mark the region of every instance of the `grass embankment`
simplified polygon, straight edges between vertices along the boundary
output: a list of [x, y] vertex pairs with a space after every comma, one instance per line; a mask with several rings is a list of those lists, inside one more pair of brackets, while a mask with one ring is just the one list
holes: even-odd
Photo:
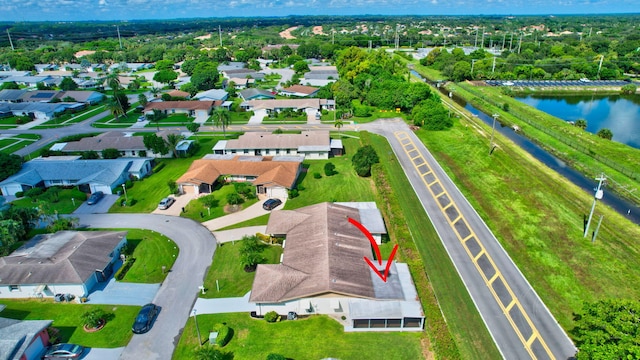
[[[423, 358], [420, 347], [420, 333], [406, 332], [378, 332], [344, 333], [342, 325], [326, 316], [313, 316], [303, 319], [273, 323], [251, 318], [248, 313], [233, 313], [229, 314], [216, 314], [198, 315], [198, 325], [205, 338], [217, 323], [226, 323], [233, 331], [233, 338], [221, 351], [232, 352], [234, 360], [247, 360], [264, 359], [269, 353], [278, 353], [289, 359], [319, 359], [331, 357], [344, 360], [361, 359], [369, 359], [402, 360]], [[181, 338], [173, 355], [173, 359], [194, 359], [194, 351], [198, 346], [194, 320], [191, 316], [187, 321]]]
[[[51, 300], [18, 300], [0, 299], [0, 303], [7, 306], [1, 313], [3, 317], [22, 320], [53, 320], [52, 327], [59, 330], [59, 340], [88, 347], [105, 348], [113, 348], [126, 346], [132, 336], [131, 327], [140, 308], [136, 306], [74, 304], [76, 303], [55, 303]], [[82, 314], [95, 309], [100, 309], [115, 316], [108, 321], [103, 329], [94, 333], [88, 333], [83, 330]]]
[[[247, 294], [251, 289], [255, 275], [255, 272], [248, 273], [244, 271], [244, 267], [240, 262], [240, 253], [241, 241], [220, 244], [216, 250], [213, 262], [205, 278], [204, 285], [207, 292], [203, 295], [198, 295], [203, 298], [241, 297]], [[278, 264], [283, 250], [280, 245], [265, 245], [262, 254], [265, 260], [264, 264]], [[216, 286], [216, 280], [218, 280], [220, 291], [218, 292]]]
[[417, 134], [463, 192], [494, 233], [564, 329], [569, 331], [573, 326], [573, 314], [581, 312], [583, 302], [607, 298], [640, 298], [640, 289], [628, 285], [640, 277], [640, 245], [634, 240], [640, 238], [640, 229], [623, 217], [601, 203], [597, 205], [595, 216], [605, 215], [595, 243], [582, 237], [582, 216], [590, 210], [592, 197], [534, 159], [516, 145], [497, 134], [496, 141], [499, 147], [490, 157], [488, 153], [489, 126], [471, 117], [472, 123], [456, 121], [452, 130], [441, 132], [429, 132], [420, 130]]
[[374, 167], [373, 175], [379, 195], [378, 203], [384, 215], [391, 238], [396, 240], [399, 245], [399, 261], [408, 262], [427, 319], [426, 330], [436, 356], [443, 359], [495, 359], [501, 357], [496, 347], [455, 269], [436, 232], [426, 214], [388, 143], [384, 138], [363, 133], [362, 137], [365, 143], [373, 145], [381, 158], [381, 164]]
[[60, 189], [56, 196], [50, 188], [35, 198], [29, 198], [25, 197], [11, 202], [14, 206], [30, 208], [37, 207], [43, 210], [44, 214], [48, 215], [61, 214], [72, 214], [87, 198], [87, 194], [75, 188], [71, 189]]
[[0, 140], [0, 152], [10, 154], [27, 146], [38, 140], [42, 136], [35, 134], [16, 134], [16, 135]]
[[[467, 82], [447, 87], [464, 98], [479, 109], [488, 113], [496, 113], [500, 115], [499, 121], [508, 125], [514, 124], [520, 127], [521, 131], [528, 137], [587, 176], [592, 177], [604, 172], [609, 179], [608, 187], [621, 195], [639, 204], [640, 200], [636, 194], [640, 192], [640, 172], [638, 168], [638, 162], [640, 158], [640, 150], [620, 143], [600, 138], [596, 135], [585, 131], [555, 117], [520, 102], [502, 93], [501, 88], [489, 87], [475, 87]], [[504, 104], [508, 104], [509, 111], [503, 111]]]
[[[174, 242], [167, 237], [154, 231], [137, 229], [124, 229], [128, 231], [127, 236], [127, 241], [129, 245], [134, 247], [132, 255], [136, 260], [123, 278], [122, 282], [141, 283], [159, 283], [163, 282], [178, 256], [179, 250]], [[165, 272], [161, 269], [165, 265]]]

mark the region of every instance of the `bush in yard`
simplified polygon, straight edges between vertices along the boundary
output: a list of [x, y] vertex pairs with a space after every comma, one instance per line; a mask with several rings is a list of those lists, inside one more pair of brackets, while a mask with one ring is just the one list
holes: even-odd
[[196, 360], [223, 360], [228, 358], [228, 355], [222, 352], [214, 347], [210, 345], [206, 345], [196, 348], [194, 355]]
[[24, 191], [24, 196], [31, 198], [35, 201], [35, 198], [41, 195], [44, 191], [44, 189], [37, 187], [35, 187]]
[[371, 145], [366, 145], [368, 146], [361, 147], [352, 158], [352, 164], [357, 174], [361, 177], [367, 177], [371, 175], [371, 166], [379, 162], [378, 156], [374, 149]]
[[88, 328], [92, 328], [94, 329], [100, 327], [105, 322], [109, 319], [113, 317], [112, 314], [107, 314], [104, 310], [100, 309], [95, 309], [91, 311], [85, 312], [82, 316], [83, 325]]
[[319, 172], [315, 172], [314, 171], [313, 176], [315, 179], [319, 179], [323, 177], [322, 176]]
[[177, 194], [179, 189], [177, 184], [176, 181], [172, 180], [169, 180], [167, 183], [168, 186], [171, 194]]
[[262, 252], [264, 249], [264, 245], [259, 242], [257, 236], [243, 236], [242, 241], [240, 247], [240, 261], [244, 268], [245, 272], [254, 272], [258, 264], [264, 262], [264, 257], [262, 256]]
[[292, 189], [288, 191], [289, 198], [291, 199], [295, 198], [299, 196], [299, 193], [297, 189]]
[[244, 199], [240, 194], [236, 193], [231, 193], [227, 195], [227, 202], [232, 205], [238, 205], [244, 203]]
[[274, 311], [270, 311], [265, 314], [264, 318], [267, 322], [271, 323], [276, 322], [280, 320], [280, 316]]
[[224, 347], [231, 339], [233, 335], [233, 332], [231, 328], [226, 325], [222, 324], [218, 324], [215, 328], [217, 329], [218, 335], [216, 339], [216, 344], [221, 347]]
[[324, 171], [326, 176], [331, 176], [336, 174], [335, 169], [335, 165], [330, 162], [329, 162], [324, 165]]

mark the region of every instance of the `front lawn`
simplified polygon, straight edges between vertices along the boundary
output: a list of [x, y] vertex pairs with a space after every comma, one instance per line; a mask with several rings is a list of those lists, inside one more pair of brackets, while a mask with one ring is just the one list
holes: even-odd
[[[23, 320], [54, 320], [52, 326], [59, 330], [59, 342], [67, 342], [89, 347], [113, 348], [126, 346], [132, 336], [131, 327], [140, 308], [136, 306], [78, 304], [74, 303], [55, 303], [51, 300], [18, 300], [0, 299], [0, 304], [6, 305], [5, 309], [0, 313], [2, 317]], [[114, 315], [113, 319], [109, 320], [103, 329], [94, 333], [88, 333], [83, 330], [82, 314], [95, 309], [101, 309]]]
[[[240, 246], [242, 242], [238, 241], [220, 244], [215, 252], [213, 262], [205, 278], [204, 285], [207, 290], [205, 294], [199, 297], [208, 298], [241, 297], [251, 290], [251, 289], [256, 272], [246, 273], [240, 262]], [[274, 264], [278, 264], [283, 250], [281, 246], [275, 245], [266, 245], [262, 255], [265, 259], [265, 263]], [[216, 279], [221, 290], [218, 292], [216, 288]]]
[[[215, 324], [226, 323], [233, 331], [233, 338], [221, 351], [233, 353], [233, 360], [248, 360], [265, 359], [269, 353], [278, 353], [289, 359], [313, 359], [334, 358], [343, 360], [358, 359], [366, 359], [403, 360], [424, 358], [421, 348], [421, 332], [369, 332], [345, 333], [342, 326], [336, 321], [326, 316], [316, 315], [303, 319], [273, 323], [251, 318], [248, 313], [230, 313], [228, 314], [216, 314], [198, 315], [197, 319], [199, 328], [205, 340]], [[173, 359], [193, 359], [198, 340], [193, 316], [187, 322], [181, 338], [173, 355]]]
[[[332, 158], [328, 160], [305, 160], [304, 164], [306, 171], [301, 174], [298, 183], [298, 187], [302, 186], [303, 190], [299, 190], [299, 196], [288, 200], [285, 206], [286, 209], [293, 209], [324, 202], [328, 202], [375, 201], [373, 183], [370, 178], [363, 178], [358, 176], [353, 169], [351, 162], [351, 158], [360, 146], [360, 139], [346, 138], [342, 139], [345, 150], [345, 155]], [[337, 174], [330, 176], [325, 176], [324, 169], [325, 164], [330, 162], [335, 166], [335, 170]], [[316, 172], [322, 176], [318, 179], [313, 177]]]
[[44, 210], [44, 213], [48, 215], [59, 214], [71, 214], [87, 199], [87, 195], [76, 188], [70, 189], [61, 189], [57, 196], [53, 194], [52, 188], [48, 188], [44, 193], [34, 198], [34, 199], [25, 197], [12, 202], [13, 206], [26, 207], [38, 207]]
[[[181, 213], [181, 217], [186, 217], [201, 222], [206, 221], [226, 215], [224, 208], [228, 204], [227, 197], [228, 195], [236, 192], [233, 184], [227, 184], [212, 192], [210, 195], [205, 196], [212, 196], [218, 204], [209, 208], [199, 199], [190, 201], [185, 208], [185, 212]], [[256, 203], [259, 199], [255, 198], [253, 199], [245, 199], [244, 203], [239, 205], [240, 209], [244, 209], [249, 206]], [[255, 194], [255, 188], [251, 187], [254, 194]]]
[[[136, 260], [121, 281], [135, 283], [159, 283], [163, 282], [170, 269], [171, 269], [180, 251], [174, 242], [162, 234], [148, 230], [134, 229], [128, 229], [127, 240], [128, 244], [134, 248], [132, 255]], [[165, 271], [162, 270], [162, 266], [165, 266]]]

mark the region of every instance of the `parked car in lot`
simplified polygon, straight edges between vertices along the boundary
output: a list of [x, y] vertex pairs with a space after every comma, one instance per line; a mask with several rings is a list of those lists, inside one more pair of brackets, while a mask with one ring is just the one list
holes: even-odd
[[158, 207], [158, 209], [163, 210], [165, 210], [169, 208], [175, 201], [175, 199], [171, 197], [166, 197], [168, 198], [164, 198], [159, 202]]
[[159, 308], [154, 304], [150, 303], [143, 306], [136, 317], [135, 321], [132, 327], [133, 333], [138, 334], [142, 334], [148, 332], [151, 328], [153, 322], [158, 314]]
[[279, 199], [267, 199], [263, 204], [263, 209], [266, 210], [272, 210], [276, 208], [278, 206], [282, 204], [282, 201]]
[[42, 359], [76, 359], [80, 358], [85, 348], [81, 346], [73, 344], [64, 343], [60, 343], [52, 346], [48, 349]]
[[88, 205], [93, 205], [100, 201], [104, 196], [104, 193], [101, 191], [97, 191], [93, 193], [92, 193], [89, 198], [87, 202]]

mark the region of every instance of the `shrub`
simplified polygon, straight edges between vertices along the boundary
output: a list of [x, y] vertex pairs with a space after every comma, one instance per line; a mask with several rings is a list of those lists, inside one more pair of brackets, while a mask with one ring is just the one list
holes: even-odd
[[371, 166], [379, 162], [378, 156], [374, 148], [370, 145], [366, 145], [358, 150], [352, 159], [352, 163], [355, 170], [358, 175], [362, 177], [366, 177], [370, 176], [371, 172]]
[[20, 198], [24, 196], [24, 192], [22, 191], [18, 191], [20, 192], [16, 192], [16, 194], [15, 194], [17, 198]]
[[41, 195], [44, 191], [44, 189], [37, 187], [35, 187], [24, 191], [24, 196], [31, 198], [35, 198]]
[[272, 353], [267, 356], [266, 360], [286, 360], [286, 359], [283, 355], [274, 353]]
[[289, 190], [288, 194], [291, 199], [295, 198], [299, 196], [299, 193], [297, 189], [293, 189]]
[[230, 204], [234, 205], [238, 205], [244, 203], [245, 200], [237, 193], [232, 193], [227, 195], [227, 202]]
[[274, 311], [270, 311], [265, 314], [264, 318], [267, 322], [271, 323], [276, 322], [280, 320], [280, 316]]
[[126, 204], [128, 206], [132, 206], [136, 204], [137, 202], [138, 201], [134, 198], [130, 198]]
[[100, 309], [95, 309], [89, 312], [85, 312], [82, 316], [83, 325], [85, 325], [90, 328], [96, 328], [100, 326], [102, 322], [106, 320], [107, 315], [104, 310]]
[[218, 331], [218, 335], [216, 339], [216, 344], [221, 347], [224, 347], [231, 339], [233, 335], [233, 332], [231, 328], [226, 325], [222, 324], [218, 324], [216, 327], [217, 331]]
[[331, 176], [336, 174], [335, 167], [335, 165], [330, 162], [329, 162], [324, 165], [324, 171], [326, 176]]
[[125, 276], [128, 271], [136, 260], [136, 258], [131, 257], [127, 257], [127, 259], [116, 275], [116, 279], [118, 280], [122, 280]]
[[323, 177], [322, 176], [319, 172], [315, 172], [314, 171], [313, 176], [315, 179], [319, 179]]

